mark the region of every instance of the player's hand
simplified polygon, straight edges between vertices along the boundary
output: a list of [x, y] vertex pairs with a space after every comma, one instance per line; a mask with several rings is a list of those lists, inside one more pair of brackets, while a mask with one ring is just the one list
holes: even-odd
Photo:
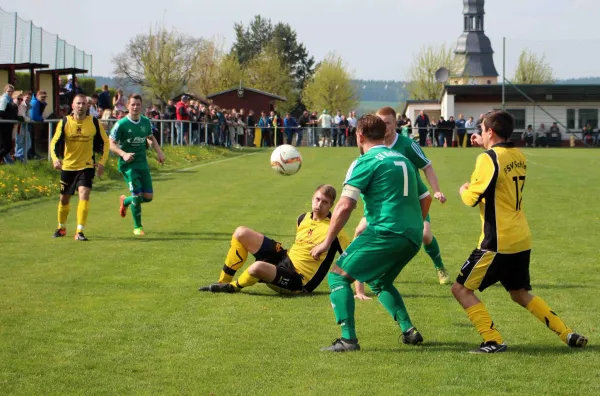
[[61, 160], [58, 159], [54, 161], [53, 165], [54, 169], [61, 170], [62, 170], [62, 164]]
[[434, 193], [434, 198], [442, 203], [442, 204], [446, 202], [447, 200], [445, 196], [442, 192], [439, 191]]
[[96, 174], [97, 172], [98, 177], [102, 177], [104, 173], [104, 165], [100, 163], [98, 163], [97, 165], [96, 163], [97, 170]]
[[134, 160], [134, 157], [135, 153], [125, 153], [122, 155], [122, 159], [126, 162], [128, 163]]
[[320, 256], [328, 250], [330, 246], [324, 243], [321, 243], [313, 248], [311, 251], [311, 255], [315, 260], [319, 260]]
[[371, 298], [367, 296], [366, 295], [361, 293], [362, 294], [355, 294], [354, 297], [355, 299], [360, 300], [371, 300]]
[[163, 165], [166, 159], [164, 154], [162, 151], [157, 153], [157, 159], [160, 164]]
[[471, 145], [474, 146], [483, 146], [483, 139], [481, 135], [479, 134], [472, 134], [471, 137]]

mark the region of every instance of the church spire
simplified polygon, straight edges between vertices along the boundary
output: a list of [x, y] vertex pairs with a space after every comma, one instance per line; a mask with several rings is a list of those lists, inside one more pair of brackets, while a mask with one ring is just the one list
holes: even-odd
[[463, 34], [459, 37], [455, 53], [458, 58], [464, 59], [464, 69], [458, 77], [462, 77], [463, 83], [474, 83], [478, 84], [497, 83], [498, 73], [494, 65], [493, 56], [494, 52], [489, 39], [484, 32], [484, 0], [463, 0], [464, 5], [463, 10], [464, 30]]

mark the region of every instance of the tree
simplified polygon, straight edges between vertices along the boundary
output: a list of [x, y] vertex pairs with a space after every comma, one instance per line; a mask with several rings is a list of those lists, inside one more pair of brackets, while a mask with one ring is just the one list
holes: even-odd
[[132, 84], [140, 85], [145, 92], [164, 103], [170, 98], [181, 92], [189, 82], [201, 51], [203, 40], [190, 37], [172, 30], [168, 31], [163, 25], [154, 29], [150, 29], [148, 34], [141, 34], [130, 40], [126, 47], [124, 52], [120, 53], [113, 58], [116, 76]]
[[556, 82], [553, 70], [546, 60], [545, 54], [540, 55], [528, 50], [523, 50], [520, 55], [517, 68], [512, 83], [519, 84], [552, 84]]
[[309, 108], [315, 111], [319, 111], [326, 109], [332, 112], [339, 109], [344, 113], [355, 109], [358, 104], [358, 93], [355, 86], [352, 81], [352, 74], [348, 70], [342, 58], [332, 52], [327, 54], [324, 60], [320, 63], [315, 72], [313, 77], [307, 81], [303, 94], [303, 100]]
[[281, 96], [286, 97], [287, 102], [279, 104], [278, 108], [282, 113], [289, 111], [295, 106], [298, 95], [297, 91], [294, 86], [294, 81], [290, 73], [290, 69], [285, 65], [276, 49], [273, 45], [269, 45], [262, 50], [260, 54], [252, 59], [248, 64], [246, 69], [247, 77], [245, 84], [257, 89]]
[[451, 76], [462, 75], [461, 77], [467, 77], [463, 75], [465, 63], [464, 58], [454, 56], [452, 49], [444, 44], [440, 46], [424, 46], [418, 54], [414, 55], [411, 67], [408, 73], [409, 89], [411, 99], [422, 100], [437, 99], [440, 94], [444, 84], [436, 82], [435, 77], [435, 73], [439, 68], [443, 67], [447, 68]]

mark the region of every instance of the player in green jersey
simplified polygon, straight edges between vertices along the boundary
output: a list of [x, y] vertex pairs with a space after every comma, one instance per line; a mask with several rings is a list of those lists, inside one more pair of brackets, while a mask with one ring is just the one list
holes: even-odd
[[142, 97], [136, 94], [129, 96], [128, 101], [129, 114], [125, 117], [116, 122], [110, 133], [110, 150], [119, 156], [118, 168], [128, 186], [131, 193], [130, 197], [120, 196], [120, 216], [124, 218], [130, 205], [133, 218], [135, 235], [144, 235], [141, 218], [142, 210], [142, 203], [150, 203], [153, 198], [152, 180], [147, 160], [146, 152], [148, 144], [156, 150], [159, 163], [164, 164], [165, 157], [158, 143], [152, 133], [152, 127], [149, 119], [141, 115], [142, 107]]
[[325, 241], [312, 249], [311, 254], [315, 259], [326, 252], [348, 220], [360, 196], [364, 202], [368, 226], [349, 246], [331, 269], [328, 278], [330, 297], [337, 323], [341, 325], [342, 337], [334, 341], [332, 345], [321, 350], [336, 352], [355, 351], [360, 349], [356, 335], [354, 323], [354, 300], [351, 285], [354, 281], [366, 282], [386, 309], [399, 324], [402, 331], [402, 343], [419, 345], [424, 339], [412, 324], [401, 296], [392, 283], [403, 268], [419, 251], [422, 239], [423, 221], [427, 214], [432, 200], [428, 190], [419, 178], [413, 165], [406, 157], [384, 145], [386, 125], [378, 116], [367, 115], [358, 120], [357, 133], [358, 145], [362, 155], [349, 167], [342, 195], [333, 213]]
[[[417, 143], [411, 139], [397, 134], [396, 129], [396, 112], [390, 107], [385, 107], [378, 110], [377, 115], [385, 122], [387, 127], [385, 141], [385, 145], [399, 152], [409, 159], [416, 168], [422, 170], [434, 191], [434, 198], [443, 203], [447, 201], [440, 189], [437, 176], [430, 161], [423, 152]], [[443, 262], [439, 245], [431, 230], [431, 220], [429, 214], [424, 222], [423, 237], [423, 244], [425, 252], [429, 255], [433, 262], [438, 276], [439, 283], [443, 285], [452, 283], [450, 277], [445, 267]], [[355, 286], [356, 290], [356, 298], [363, 300], [370, 299], [364, 293], [364, 284], [357, 283]], [[364, 216], [355, 231], [355, 237], [361, 233], [366, 227], [366, 219]]]

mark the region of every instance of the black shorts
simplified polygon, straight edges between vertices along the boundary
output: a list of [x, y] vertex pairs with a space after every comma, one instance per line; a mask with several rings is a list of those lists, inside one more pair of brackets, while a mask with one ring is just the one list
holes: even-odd
[[271, 264], [277, 267], [277, 273], [276, 278], [272, 283], [272, 284], [281, 288], [293, 291], [299, 291], [303, 290], [303, 277], [297, 273], [292, 262], [287, 253], [287, 250], [283, 248], [281, 244], [265, 236], [264, 239], [263, 245], [259, 251], [254, 255], [257, 261], [263, 261]]
[[92, 188], [93, 180], [95, 176], [95, 168], [86, 168], [86, 169], [74, 171], [63, 170], [61, 171], [60, 186], [60, 193], [63, 195], [75, 195], [78, 190], [79, 186], [85, 187]]
[[507, 291], [523, 289], [531, 290], [529, 269], [530, 257], [530, 250], [512, 254], [502, 254], [494, 252], [475, 249], [462, 267], [459, 275], [456, 280], [460, 284], [471, 290], [477, 290], [482, 291], [499, 281]]

